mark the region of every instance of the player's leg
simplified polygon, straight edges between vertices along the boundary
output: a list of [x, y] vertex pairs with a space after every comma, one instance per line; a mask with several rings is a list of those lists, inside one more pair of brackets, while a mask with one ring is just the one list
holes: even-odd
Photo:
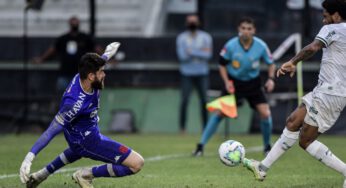
[[346, 164], [337, 157], [331, 152], [327, 146], [317, 140], [316, 139], [320, 133], [323, 133], [332, 127], [338, 118], [342, 110], [345, 106], [345, 102], [344, 97], [341, 97], [316, 93], [314, 99], [311, 103], [309, 107], [309, 111], [306, 116], [304, 120], [304, 125], [301, 132], [300, 136], [300, 140], [299, 145], [304, 149], [311, 155], [323, 163], [327, 166], [337, 171], [342, 174], [346, 177]]
[[251, 88], [254, 90], [250, 93], [252, 94], [246, 94], [246, 98], [248, 101], [251, 107], [259, 113], [260, 117], [260, 126], [262, 134], [263, 140], [263, 150], [265, 155], [269, 152], [271, 148], [271, 144], [272, 124], [272, 120], [270, 108], [267, 101], [266, 97], [261, 87], [259, 80], [255, 80], [248, 83], [249, 86], [246, 87]]
[[110, 163], [99, 166], [93, 167], [91, 170], [93, 177], [120, 177], [132, 175], [138, 173], [142, 168], [144, 164], [144, 160], [142, 156], [132, 149], [130, 153], [126, 158], [121, 164], [115, 163]]
[[101, 135], [101, 140], [95, 141], [95, 144], [91, 147], [87, 146], [83, 146], [84, 150], [80, 153], [85, 157], [90, 158], [94, 160], [102, 161], [108, 163], [103, 165], [97, 166], [91, 168], [87, 168], [76, 171], [73, 175], [73, 179], [82, 187], [92, 187], [92, 179], [100, 177], [121, 177], [135, 174], [135, 173], [139, 172], [144, 164], [144, 160], [142, 156], [136, 152], [122, 144], [112, 140], [105, 136]]
[[202, 156], [204, 151], [204, 147], [207, 143], [211, 137], [216, 131], [221, 120], [222, 120], [223, 116], [221, 112], [219, 111], [217, 111], [211, 115], [210, 116], [208, 121], [206, 127], [203, 132], [199, 143], [198, 143], [195, 151], [193, 152], [193, 156], [199, 157], [197, 156]]
[[188, 104], [192, 88], [192, 83], [191, 78], [187, 76], [181, 75], [181, 100], [179, 112], [180, 116], [179, 115], [180, 131], [181, 133], [185, 133], [186, 129], [187, 109]]
[[[220, 110], [216, 111], [212, 114], [210, 115], [204, 130], [203, 131], [201, 138], [198, 144], [197, 145], [196, 149], [193, 153], [192, 155], [197, 157], [203, 155], [204, 147], [207, 143], [211, 137], [216, 131], [220, 122], [223, 118], [224, 116]], [[237, 105], [238, 106], [242, 104], [242, 101], [244, 97], [242, 94], [236, 93]], [[223, 90], [221, 95], [225, 95], [229, 93], [225, 90]]]
[[139, 172], [142, 168], [144, 164], [144, 160], [142, 156], [140, 154], [133, 150], [131, 150], [131, 152], [129, 156], [123, 161], [121, 165], [113, 165], [113, 168], [117, 177], [120, 177], [135, 174]]
[[291, 148], [298, 139], [300, 129], [303, 123], [306, 112], [306, 107], [302, 104], [287, 118], [286, 122], [286, 126], [282, 133], [280, 137], [275, 143], [270, 151], [262, 161], [260, 162], [254, 160], [250, 160], [246, 159], [243, 162], [246, 167], [254, 173], [256, 179], [261, 181], [265, 179], [266, 173], [272, 165], [275, 162], [290, 148]]
[[318, 127], [311, 126], [305, 123], [301, 131], [299, 145], [305, 150], [312, 156], [327, 166], [335, 170], [340, 173], [346, 177], [346, 164], [333, 154], [331, 150], [325, 145], [317, 140], [316, 140], [319, 135], [318, 131]]
[[271, 143], [272, 125], [272, 121], [271, 112], [268, 104], [266, 103], [261, 103], [256, 105], [256, 108], [260, 116], [260, 125], [263, 138], [264, 150], [265, 155], [270, 151], [271, 147]]
[[62, 167], [70, 163], [72, 163], [81, 158], [81, 156], [72, 151], [70, 148], [68, 148], [63, 152], [45, 167], [34, 173], [30, 175], [29, 180], [27, 183], [27, 187], [29, 188], [33, 188], [36, 187], [42, 182], [50, 175]]
[[207, 91], [209, 87], [209, 77], [207, 76], [198, 76], [196, 82], [196, 86], [197, 90], [200, 100], [200, 105], [202, 121], [202, 130], [204, 130], [207, 123], [208, 115], [207, 108], [206, 110], [207, 96]]
[[84, 168], [77, 171], [72, 176], [75, 181], [83, 188], [92, 188], [92, 181], [94, 178], [105, 177], [120, 177], [132, 175], [138, 173], [142, 168], [144, 164], [144, 160], [142, 156], [133, 150], [131, 150], [129, 155], [126, 158], [121, 164], [115, 163], [108, 163], [103, 165], [97, 166], [90, 168]]

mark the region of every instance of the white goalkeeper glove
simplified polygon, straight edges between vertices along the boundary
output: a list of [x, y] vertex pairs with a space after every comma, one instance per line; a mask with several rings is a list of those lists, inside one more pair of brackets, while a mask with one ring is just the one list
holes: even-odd
[[120, 45], [120, 43], [118, 42], [114, 42], [108, 45], [107, 46], [104, 53], [103, 52], [102, 58], [103, 58], [107, 61], [112, 57], [114, 56], [118, 49]]
[[20, 170], [20, 179], [22, 183], [26, 183], [29, 179], [30, 170], [32, 163], [33, 159], [35, 158], [35, 154], [31, 152], [29, 152], [26, 156], [21, 165]]

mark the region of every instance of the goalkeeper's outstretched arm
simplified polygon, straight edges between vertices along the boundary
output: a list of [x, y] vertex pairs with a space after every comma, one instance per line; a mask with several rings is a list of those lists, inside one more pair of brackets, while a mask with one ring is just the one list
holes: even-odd
[[63, 131], [63, 129], [62, 125], [57, 122], [54, 117], [54, 119], [50, 125], [47, 129], [39, 138], [35, 143], [31, 149], [30, 152], [32, 152], [36, 156], [43, 148], [47, 146], [50, 141], [58, 134]]
[[48, 144], [55, 136], [63, 131], [63, 129], [62, 125], [55, 120], [55, 118], [54, 118], [47, 130], [43, 133], [35, 143], [31, 149], [27, 154], [24, 159], [20, 168], [20, 178], [22, 182], [22, 183], [26, 183], [29, 179], [30, 169], [33, 161], [35, 157], [42, 149], [48, 145]]

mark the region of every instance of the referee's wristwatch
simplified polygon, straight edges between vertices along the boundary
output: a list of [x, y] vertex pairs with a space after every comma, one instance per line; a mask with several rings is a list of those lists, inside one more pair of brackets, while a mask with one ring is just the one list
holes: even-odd
[[269, 80], [275, 81], [275, 77], [268, 77], [268, 81]]

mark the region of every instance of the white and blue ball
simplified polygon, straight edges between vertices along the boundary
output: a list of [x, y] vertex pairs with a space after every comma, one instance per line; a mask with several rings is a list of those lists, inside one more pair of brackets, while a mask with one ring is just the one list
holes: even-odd
[[243, 145], [239, 142], [234, 140], [230, 140], [223, 142], [220, 146], [218, 152], [219, 150], [219, 156], [222, 163], [228, 166], [233, 167], [239, 165], [243, 160], [245, 156], [245, 149]]

